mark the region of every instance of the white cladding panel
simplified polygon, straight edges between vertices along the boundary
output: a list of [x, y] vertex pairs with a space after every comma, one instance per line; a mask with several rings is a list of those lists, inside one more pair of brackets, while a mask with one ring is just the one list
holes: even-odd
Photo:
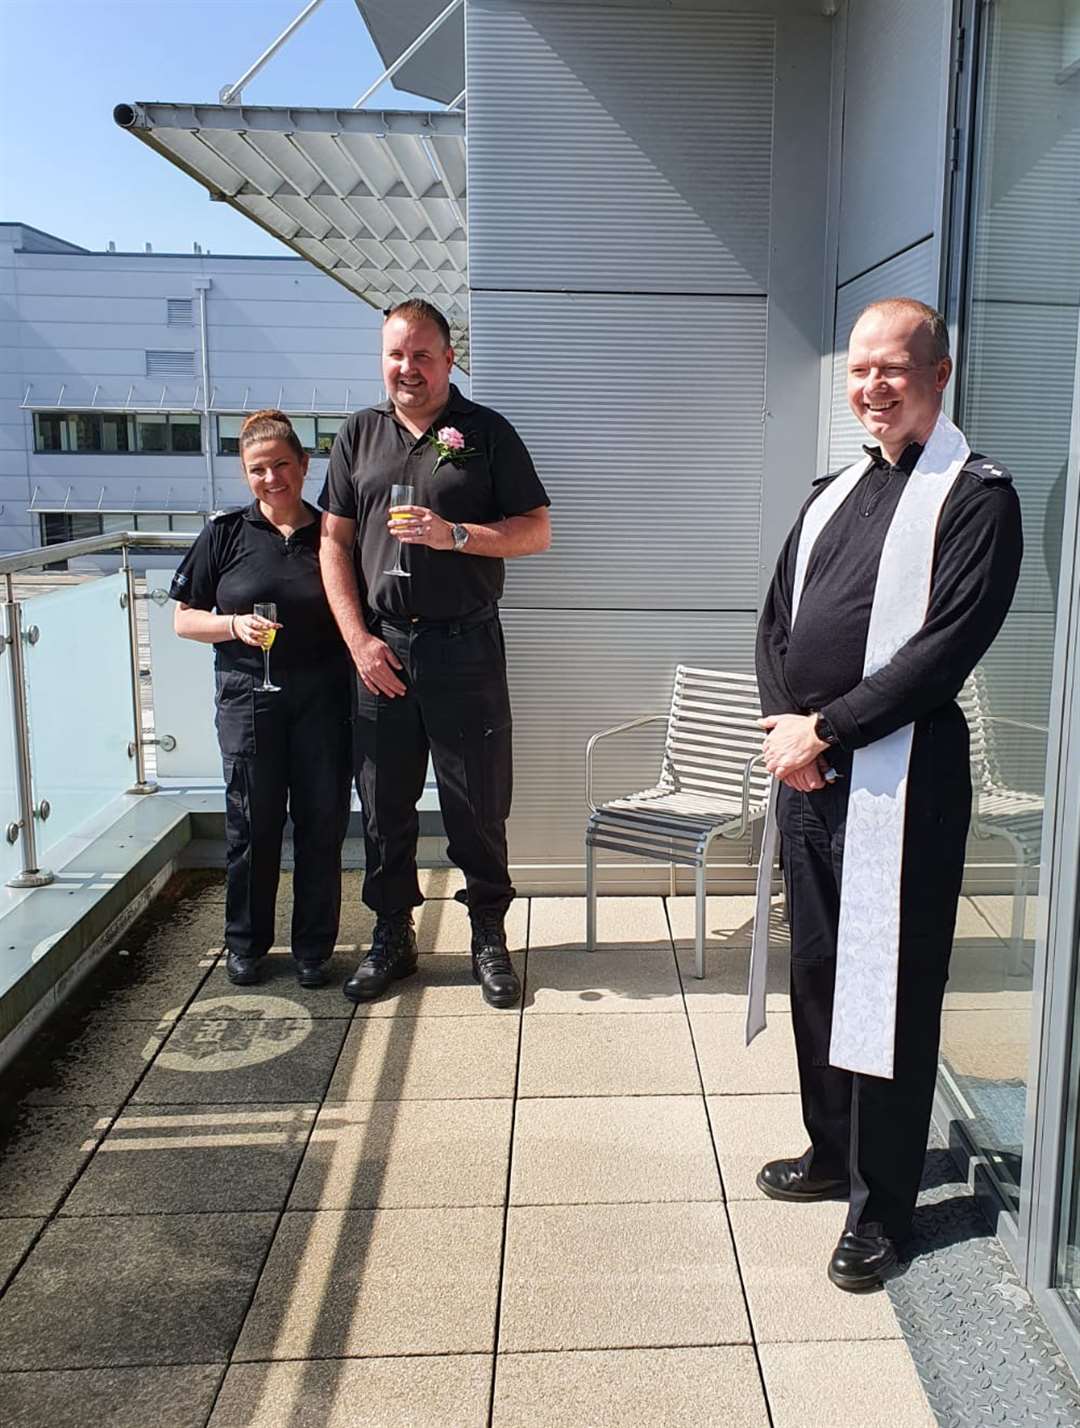
[[851, 330], [861, 309], [874, 300], [892, 296], [910, 296], [934, 306], [938, 300], [934, 244], [929, 239], [837, 290], [833, 351], [833, 384], [828, 466], [830, 470], [842, 469], [859, 457], [866, 434], [849, 409], [846, 394], [846, 350]]
[[767, 288], [775, 21], [766, 15], [536, 3], [531, 0], [470, 0], [467, 67], [469, 99], [470, 281], [472, 288], [725, 293], [764, 293]]
[[848, 7], [839, 245], [839, 283], [845, 283], [936, 231], [940, 213], [940, 165], [934, 159], [944, 152], [948, 87], [950, 5], [937, 0], [862, 0]]
[[507, 598], [513, 603], [539, 607], [687, 609], [752, 609], [755, 603], [762, 473], [766, 306], [765, 299], [481, 292], [472, 295], [473, 388], [516, 424], [530, 449], [554, 505], [555, 543], [544, 557], [510, 564]]

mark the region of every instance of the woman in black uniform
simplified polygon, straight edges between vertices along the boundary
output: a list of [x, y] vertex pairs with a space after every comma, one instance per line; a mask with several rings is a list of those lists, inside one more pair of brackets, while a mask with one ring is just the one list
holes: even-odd
[[[230, 981], [244, 986], [260, 981], [263, 958], [274, 941], [275, 907], [286, 806], [293, 820], [295, 865], [291, 945], [301, 986], [321, 987], [338, 931], [341, 896], [341, 853], [350, 805], [350, 668], [346, 650], [324, 595], [319, 568], [320, 514], [301, 498], [308, 458], [286, 415], [270, 409], [247, 417], [239, 438], [240, 455], [254, 499], [247, 507], [217, 516], [204, 528], [176, 572], [169, 594], [178, 602], [173, 626], [179, 636], [215, 645], [216, 721], [226, 783], [226, 970]], [[271, 675], [276, 691], [264, 690], [263, 649], [272, 638]], [[254, 615], [255, 605], [274, 602], [276, 622]]]

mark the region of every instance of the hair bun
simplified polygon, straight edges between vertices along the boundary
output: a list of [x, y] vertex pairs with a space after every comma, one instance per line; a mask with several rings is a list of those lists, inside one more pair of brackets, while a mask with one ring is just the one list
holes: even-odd
[[243, 437], [254, 425], [269, 422], [282, 423], [292, 431], [292, 424], [290, 419], [283, 411], [276, 409], [265, 409], [249, 414], [242, 423], [239, 435]]

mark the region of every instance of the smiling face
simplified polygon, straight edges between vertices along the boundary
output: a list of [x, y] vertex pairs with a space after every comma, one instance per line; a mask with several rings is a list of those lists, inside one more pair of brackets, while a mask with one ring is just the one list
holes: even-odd
[[308, 456], [298, 457], [289, 442], [282, 438], [254, 442], [243, 450], [242, 456], [246, 478], [253, 494], [268, 513], [284, 514], [295, 511], [301, 502], [303, 484], [308, 468]]
[[906, 446], [913, 441], [925, 444], [934, 427], [941, 408], [942, 394], [953, 368], [948, 356], [935, 361], [932, 341], [923, 317], [916, 311], [900, 309], [869, 309], [857, 322], [851, 334], [848, 357], [848, 399], [851, 410], [870, 435], [878, 441], [889, 460], [896, 463]]
[[383, 329], [383, 376], [387, 392], [399, 415], [418, 425], [426, 425], [444, 409], [448, 398], [454, 351], [447, 346], [437, 326], [431, 321], [411, 321], [402, 315], [387, 319]]

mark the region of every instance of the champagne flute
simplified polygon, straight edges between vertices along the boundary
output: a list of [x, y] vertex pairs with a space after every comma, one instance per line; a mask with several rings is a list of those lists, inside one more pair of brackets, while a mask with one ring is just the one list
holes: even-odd
[[[281, 687], [270, 681], [269, 662], [269, 653], [277, 632], [275, 628], [263, 632], [264, 678], [263, 684], [255, 687], [263, 692], [280, 692]], [[277, 623], [277, 608], [275, 602], [254, 603], [253, 613], [256, 617]]]
[[[391, 486], [390, 501], [390, 520], [392, 525], [408, 522], [411, 518], [407, 511], [399, 511], [394, 508], [412, 506], [414, 499], [414, 486], [406, 484], [395, 484]], [[404, 568], [402, 563], [403, 547], [399, 541], [395, 564], [383, 573], [389, 575], [393, 575], [411, 578], [411, 572]]]

